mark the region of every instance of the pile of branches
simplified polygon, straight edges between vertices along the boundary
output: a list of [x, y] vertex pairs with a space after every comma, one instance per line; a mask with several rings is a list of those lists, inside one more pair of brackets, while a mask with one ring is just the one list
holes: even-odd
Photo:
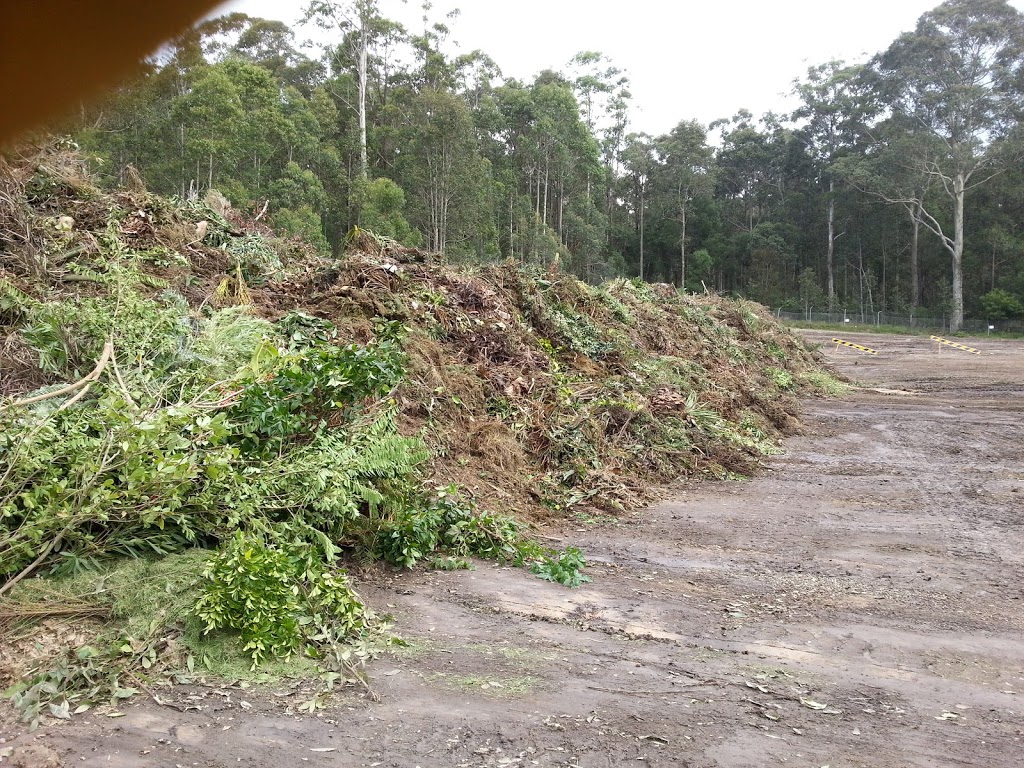
[[550, 551], [530, 537], [526, 522], [600, 509], [620, 513], [641, 506], [678, 479], [752, 472], [781, 436], [797, 428], [796, 396], [836, 386], [807, 349], [756, 305], [620, 279], [597, 288], [560, 273], [504, 264], [470, 269], [357, 229], [340, 259], [326, 260], [299, 243], [274, 237], [263, 224], [225, 209], [222, 199], [174, 201], [149, 194], [139, 182], [110, 193], [96, 188], [75, 153], [52, 148], [0, 166], [0, 592], [21, 607], [0, 616], [0, 633], [39, 618], [81, 617], [118, 609], [77, 598], [40, 603], [31, 594], [29, 575], [73, 576], [101, 572], [120, 557], [160, 562], [187, 557], [189, 577], [174, 576], [179, 613], [151, 619], [142, 633], [108, 638], [106, 650], [90, 652], [87, 673], [69, 656], [58, 671], [38, 667], [17, 694], [20, 709], [35, 719], [47, 701], [65, 711], [99, 668], [112, 669], [114, 700], [123, 694], [118, 669], [144, 676], [162, 653], [170, 669], [205, 631], [233, 632], [254, 666], [298, 653], [328, 660], [344, 674], [349, 656], [342, 646], [371, 635], [378, 624], [353, 590], [342, 563], [380, 560], [395, 566], [469, 567], [468, 556], [496, 558], [528, 567], [540, 577], [578, 587], [586, 561], [577, 550]]
[[724, 477], [756, 471], [759, 457], [776, 451], [778, 439], [799, 429], [798, 397], [835, 391], [838, 383], [822, 368], [817, 357], [758, 304], [711, 295], [683, 295], [671, 286], [619, 280], [594, 288], [570, 276], [508, 263], [469, 270], [389, 249], [364, 232], [340, 261], [253, 292], [255, 303], [268, 318], [297, 309], [332, 321], [353, 339], [371, 339], [374, 322], [400, 322], [408, 331], [405, 344], [410, 374], [398, 389], [405, 434], [424, 434], [435, 456], [430, 469], [439, 482], [457, 482], [486, 506], [507, 508], [530, 518], [560, 516], [577, 507], [623, 512], [651, 501], [670, 483], [694, 476]]

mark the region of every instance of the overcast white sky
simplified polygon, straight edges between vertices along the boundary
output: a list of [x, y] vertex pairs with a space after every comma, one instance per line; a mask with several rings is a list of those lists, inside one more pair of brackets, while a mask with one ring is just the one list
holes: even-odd
[[[681, 119], [696, 119], [705, 124], [746, 108], [758, 116], [769, 110], [780, 112], [791, 110], [793, 102], [784, 96], [794, 79], [804, 75], [808, 67], [835, 58], [858, 62], [887, 47], [901, 32], [913, 29], [919, 16], [939, 4], [939, 0], [754, 0], [588, 0], [434, 0], [433, 18], [442, 22], [447, 11], [458, 8], [462, 13], [450, 26], [462, 52], [480, 48], [496, 61], [506, 76], [526, 80], [545, 68], [561, 70], [575, 53], [584, 50], [600, 50], [631, 76], [633, 97], [631, 129], [657, 134], [668, 132]], [[295, 23], [306, 4], [303, 0], [232, 0], [223, 9]], [[419, 30], [421, 1], [380, 0], [384, 14]], [[300, 39], [313, 35], [310, 28], [296, 30]], [[1024, 0], [1011, 0], [1013, 6], [1024, 11]]]

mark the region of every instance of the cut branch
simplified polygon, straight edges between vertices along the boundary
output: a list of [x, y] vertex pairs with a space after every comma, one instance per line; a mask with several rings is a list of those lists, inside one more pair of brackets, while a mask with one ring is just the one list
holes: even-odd
[[83, 397], [94, 382], [98, 380], [113, 354], [113, 343], [109, 341], [105, 344], [100, 358], [95, 368], [86, 376], [77, 382], [65, 386], [53, 391], [39, 395], [14, 401], [4, 406], [0, 406], [0, 411], [13, 407], [22, 407], [56, 397], [67, 395], [79, 390], [77, 394], [61, 406], [62, 410]]

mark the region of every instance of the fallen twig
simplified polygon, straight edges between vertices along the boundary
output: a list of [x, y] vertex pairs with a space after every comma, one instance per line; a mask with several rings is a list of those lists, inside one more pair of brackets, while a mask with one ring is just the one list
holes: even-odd
[[39, 619], [65, 617], [84, 617], [95, 616], [100, 617], [108, 615], [112, 609], [108, 606], [89, 604], [58, 604], [36, 603], [21, 605], [8, 603], [0, 608], [0, 620]]
[[113, 352], [113, 343], [108, 341], [104, 346], [100, 359], [93, 371], [77, 382], [65, 386], [53, 391], [39, 395], [14, 401], [4, 406], [0, 406], [0, 410], [12, 407], [22, 407], [56, 397], [66, 395], [79, 390], [77, 394], [62, 405], [61, 409], [66, 408], [81, 398], [87, 393], [91, 386], [99, 377], [105, 368]]
[[111, 362], [114, 373], [119, 386], [127, 401], [132, 407], [136, 407], [136, 404], [129, 391], [123, 379], [116, 360], [116, 355], [111, 355]]
[[155, 704], [181, 712], [186, 712], [193, 709], [198, 711], [200, 708], [194, 705], [180, 705], [174, 702], [164, 700], [142, 681], [137, 674], [131, 672], [127, 675], [132, 683], [147, 694]]
[[632, 695], [666, 695], [670, 694], [681, 693], [679, 689], [684, 688], [704, 687], [713, 686], [720, 686], [726, 684], [719, 681], [703, 681], [699, 682], [689, 683], [678, 685], [675, 689], [665, 690], [642, 690], [620, 689], [597, 686], [586, 686], [590, 689], [599, 691]]
[[380, 701], [379, 695], [373, 690], [365, 676], [350, 662], [341, 659], [342, 666], [365, 690], [371, 701], [375, 703]]

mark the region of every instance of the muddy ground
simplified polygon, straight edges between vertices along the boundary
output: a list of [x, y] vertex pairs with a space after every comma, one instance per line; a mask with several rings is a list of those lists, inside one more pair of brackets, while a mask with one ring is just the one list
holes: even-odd
[[[85, 715], [6, 742], [33, 751], [12, 764], [92, 767], [369, 766], [412, 768], [498, 766], [843, 766], [1021, 766], [1024, 762], [1024, 588], [1024, 341], [975, 340], [982, 357], [942, 348], [924, 338], [848, 335], [882, 352], [877, 358], [826, 343], [825, 355], [861, 387], [843, 399], [807, 402], [805, 436], [789, 440], [764, 475], [749, 481], [682, 486], [675, 499], [620, 522], [582, 515], [550, 536], [584, 548], [594, 582], [572, 592], [519, 571], [481, 563], [476, 571], [414, 572], [362, 590], [378, 610], [391, 612], [410, 647], [369, 664], [370, 682], [380, 702], [352, 686], [314, 716], [298, 714], [306, 695], [301, 688], [264, 692], [226, 686], [159, 692], [168, 707], [142, 699], [117, 718]], [[816, 342], [832, 334], [806, 332]]]

